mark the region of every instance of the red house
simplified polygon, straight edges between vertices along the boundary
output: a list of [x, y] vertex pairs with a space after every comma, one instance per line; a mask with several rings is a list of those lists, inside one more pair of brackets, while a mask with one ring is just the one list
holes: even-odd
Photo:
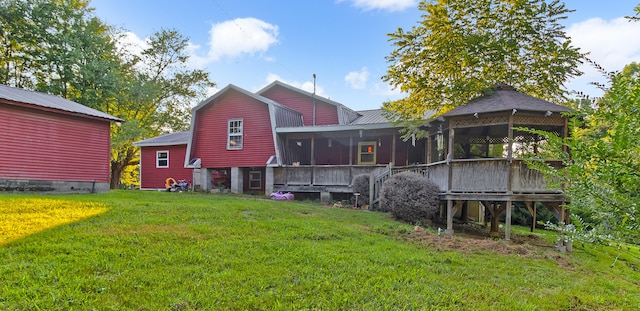
[[[340, 193], [351, 194], [350, 184], [355, 175], [388, 169], [389, 165], [406, 165], [410, 163], [426, 163], [425, 141], [403, 141], [400, 137], [400, 127], [391, 123], [383, 117], [380, 110], [373, 110], [356, 112], [337, 102], [276, 81], [255, 93], [230, 85], [226, 87], [194, 108], [191, 127], [187, 137], [182, 133], [171, 134], [138, 142], [134, 145], [141, 147], [141, 184], [143, 189], [161, 189], [165, 187], [165, 178], [190, 175], [185, 170], [193, 170], [193, 183], [205, 190], [216, 188], [226, 188], [236, 193], [249, 192], [267, 194], [279, 190], [320, 194], [325, 200]], [[184, 149], [182, 168], [174, 167], [175, 158]], [[157, 167], [161, 157], [168, 157], [168, 161], [167, 167]]]
[[[441, 216], [447, 218], [447, 232], [452, 233], [453, 216], [483, 218], [487, 211], [497, 220], [504, 211], [510, 221], [512, 202], [522, 202], [534, 215], [536, 202], [543, 203], [563, 221], [565, 199], [561, 189], [551, 188], [541, 174], [525, 165], [524, 154], [535, 153], [546, 145], [545, 138], [517, 129], [525, 127], [568, 135], [566, 113], [569, 108], [526, 95], [507, 85], [496, 85], [491, 92], [436, 118], [432, 112], [427, 113], [422, 129], [426, 135], [423, 139], [402, 134], [402, 126], [388, 121], [380, 110], [354, 111], [336, 102], [276, 81], [255, 93], [229, 85], [194, 108], [189, 136], [170, 151], [167, 145], [148, 145], [149, 140], [137, 143], [142, 149], [142, 184], [149, 188], [164, 188], [164, 183], [157, 175], [162, 168], [154, 168], [163, 149], [172, 154], [185, 150], [182, 168], [193, 169], [195, 185], [206, 191], [213, 188], [229, 188], [235, 193], [250, 192], [269, 195], [272, 191], [288, 191], [316, 196], [325, 201], [349, 198], [353, 192], [351, 185], [355, 176], [365, 174], [370, 176], [369, 204], [373, 209], [381, 205], [379, 193], [385, 180], [394, 174], [405, 171], [417, 172], [434, 181], [440, 189]], [[558, 166], [558, 161], [547, 160], [549, 165]], [[175, 162], [171, 155], [166, 155], [171, 163]], [[498, 226], [492, 222], [492, 230]]]
[[110, 123], [123, 121], [107, 114], [57, 96], [0, 85], [0, 121], [6, 132], [0, 136], [0, 191], [69, 192], [104, 192], [109, 190], [110, 166]]
[[193, 182], [193, 168], [188, 168], [184, 166], [184, 161], [189, 135], [189, 131], [183, 131], [160, 136], [134, 143], [134, 146], [141, 147], [140, 175], [141, 177], [140, 189], [164, 189], [167, 178], [172, 178], [177, 181], [182, 179]]

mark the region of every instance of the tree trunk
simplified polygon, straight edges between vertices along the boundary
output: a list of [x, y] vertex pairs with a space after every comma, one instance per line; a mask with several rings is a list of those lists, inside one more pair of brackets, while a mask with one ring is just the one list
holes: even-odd
[[111, 166], [111, 172], [110, 189], [118, 189], [120, 184], [121, 177], [125, 166], [120, 162], [112, 161]]
[[499, 225], [499, 217], [492, 217], [491, 221], [490, 236], [491, 237], [498, 237], [500, 236]]

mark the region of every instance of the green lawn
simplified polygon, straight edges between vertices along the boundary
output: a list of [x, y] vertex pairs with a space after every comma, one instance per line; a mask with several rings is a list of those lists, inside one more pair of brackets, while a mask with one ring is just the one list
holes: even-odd
[[[310, 203], [273, 201], [229, 195], [127, 191], [115, 191], [108, 194], [43, 196], [28, 195], [0, 195], [0, 309], [5, 310], [636, 310], [640, 309], [640, 252], [636, 246], [611, 247], [575, 244], [573, 254], [561, 254], [543, 246], [532, 255], [516, 252], [506, 256], [486, 248], [470, 252], [466, 245], [475, 241], [459, 238], [444, 240], [450, 248], [440, 248], [422, 239], [409, 238], [415, 234], [413, 226], [397, 223], [383, 213], [329, 208]], [[511, 243], [486, 241], [507, 247]], [[541, 241], [550, 235], [541, 233]]]

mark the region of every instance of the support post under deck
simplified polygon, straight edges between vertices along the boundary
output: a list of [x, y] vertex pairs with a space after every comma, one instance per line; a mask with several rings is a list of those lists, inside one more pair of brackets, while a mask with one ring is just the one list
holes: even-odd
[[445, 230], [445, 234], [449, 235], [453, 235], [454, 234], [453, 225], [453, 218], [454, 214], [453, 207], [453, 200], [447, 200], [447, 229]]

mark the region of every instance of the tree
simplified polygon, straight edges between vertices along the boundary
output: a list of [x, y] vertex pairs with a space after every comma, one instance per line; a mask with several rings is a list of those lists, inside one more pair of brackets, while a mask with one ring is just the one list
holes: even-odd
[[92, 14], [87, 0], [9, 0], [0, 2], [0, 83], [39, 91], [63, 97], [123, 119], [124, 124], [112, 124], [111, 187], [117, 188], [123, 172], [128, 166], [138, 164], [140, 151], [132, 146], [132, 142], [171, 131], [186, 129], [189, 123], [189, 112], [191, 104], [204, 97], [207, 89], [214, 85], [205, 71], [187, 69], [188, 56], [185, 51], [189, 40], [174, 30], [160, 30], [148, 38], [148, 47], [139, 55], [132, 55], [126, 47], [121, 49], [119, 42], [123, 37], [121, 32], [105, 24]]
[[506, 83], [527, 94], [552, 101], [563, 102], [567, 94], [562, 85], [570, 78], [582, 74], [576, 69], [583, 55], [571, 43], [559, 21], [565, 18], [569, 10], [557, 0], [548, 3], [543, 0], [435, 0], [421, 2], [417, 8], [424, 12], [423, 19], [408, 32], [400, 28], [389, 36], [395, 50], [386, 57], [389, 67], [383, 80], [409, 94], [405, 99], [384, 103], [383, 107], [393, 117], [411, 126], [413, 121], [418, 120], [429, 110], [436, 110], [442, 113], [470, 101], [498, 83]]
[[5, 57], [1, 61], [0, 82], [18, 87], [33, 88], [40, 91], [68, 98], [67, 92], [83, 65], [104, 55], [100, 49], [110, 40], [102, 34], [109, 28], [90, 14], [92, 9], [88, 7], [88, 1], [78, 0], [57, 0], [53, 1], [37, 0], [10, 0], [0, 4], [0, 31], [3, 35], [3, 41], [0, 50]]
[[[554, 180], [565, 185], [564, 193], [571, 199], [570, 207], [573, 215], [581, 227], [582, 235], [588, 237], [611, 237], [640, 244], [640, 147], [635, 140], [640, 134], [640, 86], [640, 65], [634, 62], [628, 65], [620, 72], [608, 72], [594, 61], [586, 59], [608, 79], [608, 84], [592, 83], [606, 92], [601, 99], [594, 100], [587, 97], [575, 101], [569, 137], [562, 139], [553, 133], [529, 130], [547, 137], [547, 145], [541, 158], [562, 158], [564, 169], [553, 169], [543, 162], [533, 159], [528, 161], [528, 165], [542, 172], [548, 180]], [[635, 7], [636, 17], [627, 17], [632, 21], [637, 21], [640, 10], [640, 5]]]
[[572, 116], [570, 128], [571, 135], [564, 139], [551, 132], [527, 130], [546, 137], [548, 143], [541, 154], [541, 158], [560, 158], [563, 162], [563, 168], [555, 169], [547, 165], [544, 161], [530, 159], [527, 164], [542, 172], [548, 180], [554, 180], [565, 185], [564, 193], [570, 200], [570, 208], [574, 217], [579, 216], [578, 223], [585, 224], [593, 231], [587, 232], [589, 237], [596, 236], [625, 240], [636, 243], [640, 242], [640, 154], [640, 148], [635, 138], [640, 137], [640, 121], [637, 117], [640, 113], [640, 65], [633, 63], [628, 65], [619, 73], [607, 73], [611, 85], [607, 88], [604, 96], [596, 102], [581, 100]]
[[114, 114], [128, 121], [120, 126], [112, 126], [112, 170], [111, 185], [112, 189], [117, 188], [123, 172], [127, 166], [139, 164], [139, 150], [131, 144], [139, 140], [171, 131], [184, 130], [189, 127], [190, 107], [194, 101], [205, 96], [207, 89], [215, 84], [209, 80], [209, 74], [202, 70], [187, 68], [188, 57], [186, 50], [189, 40], [174, 30], [160, 30], [148, 38], [149, 46], [139, 55], [123, 55], [122, 59], [131, 59], [126, 71], [121, 88], [125, 91], [117, 95], [117, 110]]

